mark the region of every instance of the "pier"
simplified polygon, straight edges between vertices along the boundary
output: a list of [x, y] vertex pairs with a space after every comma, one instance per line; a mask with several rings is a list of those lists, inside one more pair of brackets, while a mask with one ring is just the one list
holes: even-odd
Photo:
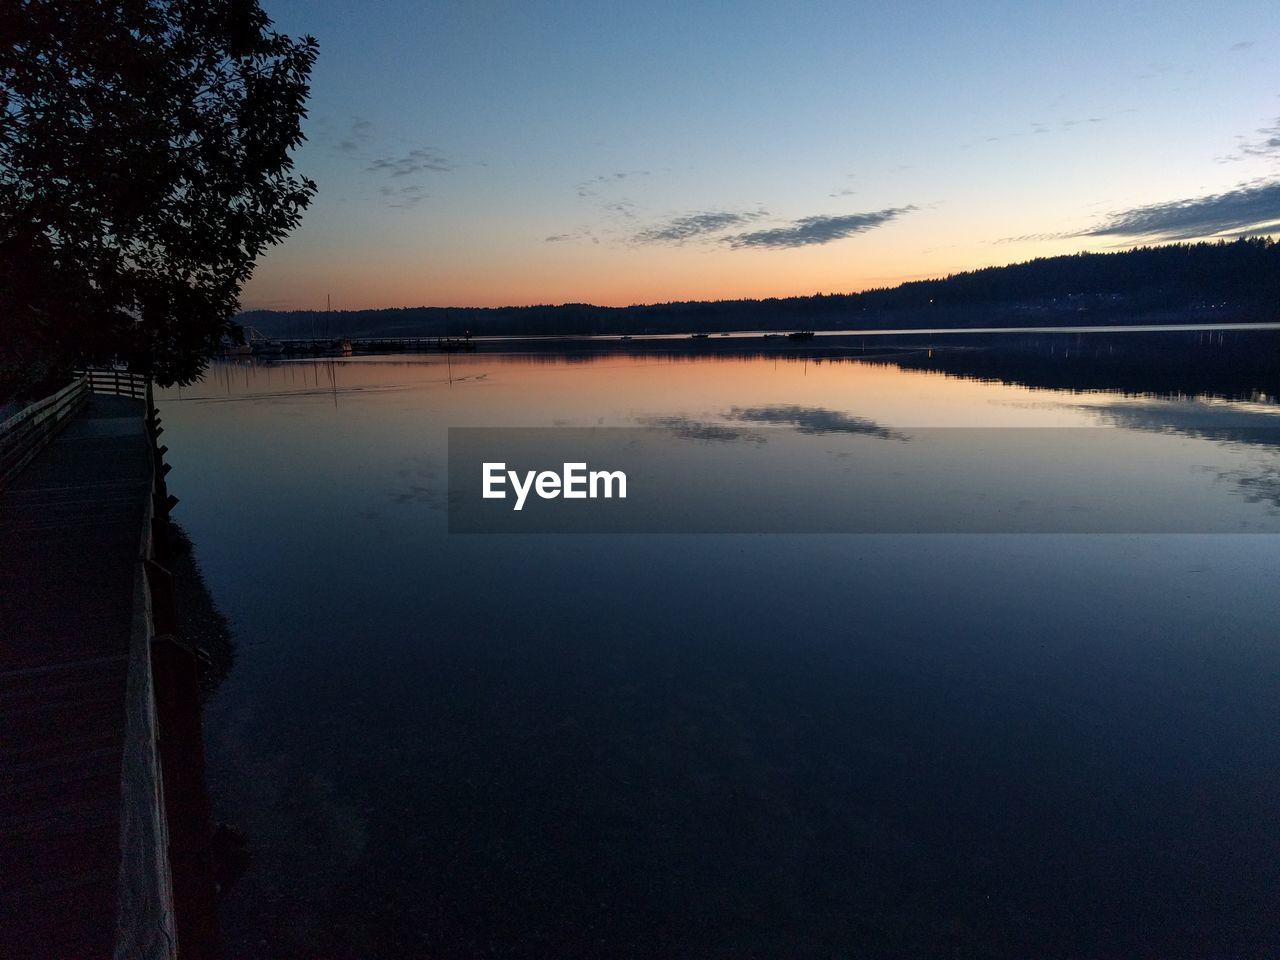
[[0, 712], [0, 957], [196, 958], [209, 956], [215, 928], [195, 656], [175, 634], [172, 581], [166, 568], [169, 507], [159, 423], [146, 379], [117, 371], [92, 371], [0, 426]]
[[266, 337], [253, 327], [245, 327], [244, 343], [223, 342], [222, 354], [229, 357], [263, 357], [348, 356], [354, 354], [376, 354], [410, 352], [463, 352], [476, 350], [477, 344], [469, 334], [462, 336], [406, 336], [358, 337], [332, 336], [297, 338], [276, 338]]

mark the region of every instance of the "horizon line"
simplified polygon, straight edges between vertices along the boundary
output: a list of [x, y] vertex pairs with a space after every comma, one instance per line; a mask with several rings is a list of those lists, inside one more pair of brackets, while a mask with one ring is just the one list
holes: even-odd
[[1246, 236], [1189, 241], [1180, 240], [1163, 243], [1137, 244], [1120, 249], [1100, 250], [1081, 249], [1074, 252], [1035, 257], [1006, 263], [961, 269], [941, 276], [918, 276], [890, 285], [864, 287], [858, 290], [787, 294], [759, 297], [742, 296], [638, 302], [620, 305], [599, 304], [588, 301], [567, 300], [559, 302], [513, 303], [484, 306], [452, 304], [448, 305], [430, 304], [345, 308], [308, 308], [302, 307], [282, 308], [266, 306], [241, 307], [235, 315], [254, 313], [350, 313], [407, 310], [517, 310], [547, 308], [584, 307], [600, 310], [622, 310], [690, 304], [756, 303], [772, 301], [811, 299], [817, 297], [850, 297], [872, 292], [895, 290], [911, 284], [937, 282], [987, 270], [1001, 270], [1042, 261], [1084, 256], [1112, 256], [1144, 250], [1173, 247], [1226, 246], [1260, 239], [1275, 243], [1274, 236], [1269, 232]]

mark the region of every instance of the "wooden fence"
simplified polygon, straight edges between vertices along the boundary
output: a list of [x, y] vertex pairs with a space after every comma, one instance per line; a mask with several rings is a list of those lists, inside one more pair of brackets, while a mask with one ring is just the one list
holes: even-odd
[[76, 415], [91, 393], [98, 393], [129, 397], [146, 401], [148, 412], [152, 409], [151, 383], [147, 377], [126, 371], [107, 369], [77, 371], [75, 380], [54, 394], [29, 405], [0, 424], [0, 489], [5, 488], [48, 442]]
[[28, 406], [0, 424], [0, 488], [5, 487], [30, 461], [49, 440], [75, 415], [86, 400], [90, 392], [88, 379], [79, 377], [71, 383], [54, 394]]
[[143, 375], [120, 370], [108, 369], [89, 369], [79, 373], [87, 378], [90, 391], [96, 393], [111, 394], [142, 399], [148, 399], [149, 379]]

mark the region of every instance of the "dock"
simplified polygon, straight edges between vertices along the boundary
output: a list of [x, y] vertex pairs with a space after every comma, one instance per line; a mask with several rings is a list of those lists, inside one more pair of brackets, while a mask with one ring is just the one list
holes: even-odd
[[178, 809], [185, 797], [204, 796], [195, 660], [173, 634], [171, 581], [164, 566], [168, 507], [159, 425], [145, 379], [116, 373], [82, 376], [63, 391], [6, 422], [0, 445], [10, 469], [0, 496], [0, 957], [86, 957], [173, 958], [186, 932], [182, 957], [204, 957], [212, 934], [212, 870], [208, 870], [207, 809]]
[[440, 352], [447, 353], [476, 351], [478, 343], [469, 336], [402, 336], [291, 338], [267, 338], [252, 328], [246, 328], [244, 343], [224, 342], [222, 352], [224, 357], [303, 357], [312, 356], [331, 357], [357, 354], [414, 353]]

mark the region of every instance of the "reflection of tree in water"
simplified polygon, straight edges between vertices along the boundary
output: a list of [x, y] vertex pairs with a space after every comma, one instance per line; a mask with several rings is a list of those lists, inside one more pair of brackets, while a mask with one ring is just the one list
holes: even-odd
[[180, 525], [173, 523], [171, 527], [171, 565], [175, 588], [179, 636], [194, 647], [199, 658], [201, 699], [205, 704], [229, 673], [234, 663], [235, 650], [228, 620], [216, 607], [195, 557], [194, 546], [189, 536]]
[[[179, 637], [195, 649], [198, 660], [201, 703], [206, 705], [234, 666], [235, 646], [228, 620], [217, 608], [195, 557], [195, 547], [186, 531], [178, 524], [170, 522], [170, 565], [173, 576]], [[241, 877], [248, 865], [246, 839], [239, 830], [225, 823], [213, 821], [207, 825], [213, 885], [218, 894], [222, 894]]]
[[[1223, 397], [1229, 399], [1255, 399], [1259, 393], [1274, 396], [1280, 391], [1280, 378], [1275, 361], [1278, 337], [1274, 331], [1185, 331], [1175, 332], [1060, 334], [938, 335], [927, 338], [932, 350], [918, 350], [891, 359], [893, 364], [906, 369], [931, 370], [964, 379], [993, 380], [1030, 387], [1080, 392], [1113, 391], [1130, 395]], [[886, 337], [901, 346], [911, 341]]]

